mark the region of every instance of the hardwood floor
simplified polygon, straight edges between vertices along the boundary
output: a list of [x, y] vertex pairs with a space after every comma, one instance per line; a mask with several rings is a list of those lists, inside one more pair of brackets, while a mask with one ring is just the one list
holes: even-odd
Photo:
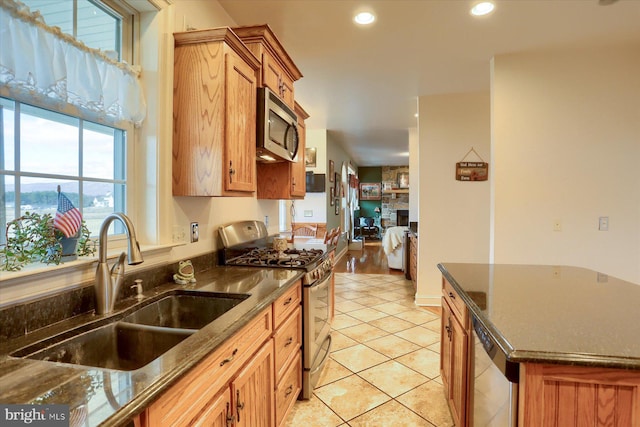
[[390, 269], [387, 262], [387, 257], [382, 247], [381, 241], [366, 241], [362, 250], [350, 250], [335, 263], [334, 270], [337, 273], [368, 274], [384, 274], [401, 275], [405, 273], [402, 270]]

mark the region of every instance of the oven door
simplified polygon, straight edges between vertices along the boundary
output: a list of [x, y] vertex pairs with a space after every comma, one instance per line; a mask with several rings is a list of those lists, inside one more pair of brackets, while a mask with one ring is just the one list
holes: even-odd
[[301, 396], [304, 400], [310, 398], [311, 394], [331, 350], [331, 339], [330, 332], [331, 328], [330, 317], [332, 311], [330, 293], [332, 273], [330, 272], [322, 278], [309, 286], [304, 286], [303, 297], [303, 388]]

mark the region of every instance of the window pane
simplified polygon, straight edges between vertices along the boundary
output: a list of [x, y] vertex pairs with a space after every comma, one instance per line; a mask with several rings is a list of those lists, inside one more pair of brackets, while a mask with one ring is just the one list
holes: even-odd
[[62, 1], [40, 0], [21, 0], [21, 2], [28, 6], [32, 12], [39, 10], [47, 25], [60, 27], [61, 31], [67, 34], [73, 35], [73, 1]]
[[60, 180], [51, 178], [42, 178], [22, 177], [20, 181], [20, 214], [23, 215], [26, 211], [42, 214], [48, 213], [54, 216], [57, 209], [57, 199], [58, 195], [57, 190], [59, 184], [62, 191], [69, 199], [75, 207], [80, 207], [79, 198], [79, 181]]
[[109, 14], [104, 10], [98, 7], [88, 0], [78, 0], [78, 14], [77, 39], [81, 40], [88, 46], [99, 49], [120, 52], [120, 32], [119, 19]]
[[[84, 200], [83, 217], [92, 235], [97, 237], [101, 225], [105, 217], [109, 214], [115, 212], [125, 212], [121, 195], [124, 194], [125, 185], [107, 183], [89, 182], [85, 182], [83, 198]], [[113, 221], [119, 224], [115, 227], [118, 234], [125, 233], [118, 221]], [[110, 226], [110, 234], [113, 234], [114, 226]]]
[[21, 105], [20, 128], [21, 147], [20, 158], [20, 171], [27, 172], [66, 175], [79, 175], [78, 163], [79, 155], [78, 132], [79, 120], [71, 117], [23, 104]]
[[14, 134], [15, 126], [15, 106], [13, 101], [4, 98], [0, 98], [0, 120], [2, 124], [0, 128], [2, 135], [0, 135], [0, 169], [11, 170], [15, 170], [15, 138]]
[[114, 141], [115, 129], [84, 121], [83, 128], [83, 175], [86, 177], [110, 179], [122, 179], [122, 177], [116, 177], [114, 165], [115, 160], [114, 147]]

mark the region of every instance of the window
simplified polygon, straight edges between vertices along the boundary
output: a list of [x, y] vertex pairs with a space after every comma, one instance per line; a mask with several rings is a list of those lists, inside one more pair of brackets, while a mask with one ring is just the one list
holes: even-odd
[[[1, 124], [0, 153], [0, 202], [5, 206], [0, 211], [0, 223], [5, 223], [22, 215], [26, 212], [51, 213], [54, 217], [57, 206], [57, 186], [80, 209], [92, 235], [97, 235], [104, 216], [115, 211], [125, 211], [127, 186], [126, 177], [126, 131], [120, 130], [0, 97], [0, 120]], [[125, 231], [115, 228], [118, 234]]]
[[130, 27], [127, 13], [119, 9], [117, 5], [112, 2], [103, 2], [88, 0], [72, 0], [62, 1], [40, 0], [21, 0], [32, 12], [39, 11], [49, 26], [58, 26], [62, 32], [68, 34], [81, 41], [87, 46], [105, 51], [112, 51], [117, 52], [117, 59], [131, 63], [128, 46], [130, 46], [129, 32], [124, 32], [122, 27]]
[[[0, 224], [5, 224], [27, 212], [55, 213], [57, 206], [57, 190], [58, 186], [81, 212], [92, 235], [96, 236], [105, 216], [114, 211], [127, 212], [127, 152], [127, 138], [133, 128], [120, 129], [92, 122], [66, 113], [78, 114], [76, 109], [60, 106], [58, 112], [32, 105], [0, 96]], [[74, 0], [54, 2], [50, 0], [20, 0], [33, 11], [39, 11], [48, 26], [59, 26], [63, 32], [73, 36], [89, 47], [117, 53], [117, 59], [133, 63], [133, 13], [116, 0]], [[118, 234], [124, 233], [122, 225], [115, 221], [111, 230]], [[0, 244], [4, 243], [6, 236], [0, 232]]]

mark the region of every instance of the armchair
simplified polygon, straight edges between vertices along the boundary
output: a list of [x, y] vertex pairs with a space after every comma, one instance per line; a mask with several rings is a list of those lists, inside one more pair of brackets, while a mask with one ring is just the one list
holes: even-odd
[[380, 234], [380, 229], [375, 223], [375, 219], [370, 217], [361, 218], [364, 223], [362, 226], [362, 236], [372, 238], [379, 238]]

